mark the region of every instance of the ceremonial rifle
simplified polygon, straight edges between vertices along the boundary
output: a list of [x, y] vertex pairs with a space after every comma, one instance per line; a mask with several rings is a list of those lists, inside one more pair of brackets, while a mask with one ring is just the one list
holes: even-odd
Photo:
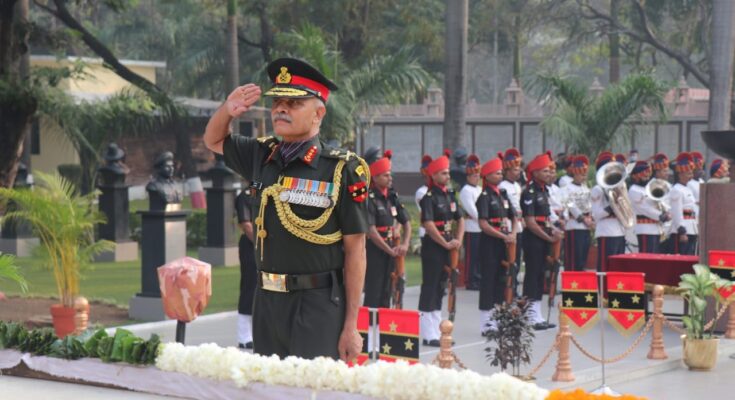
[[560, 258], [561, 250], [561, 239], [551, 244], [550, 253], [546, 258], [547, 261], [550, 267], [548, 283], [548, 298], [547, 325], [550, 321], [550, 317], [551, 309], [554, 307], [556, 291], [558, 273], [561, 266]]
[[449, 320], [453, 322], [456, 314], [456, 289], [459, 273], [458, 267], [459, 257], [459, 249], [456, 248], [449, 251], [450, 265], [443, 267], [448, 274], [447, 288], [448, 292], [448, 304]]
[[[403, 293], [404, 295], [406, 277], [405, 276], [405, 256], [397, 256], [395, 259], [395, 268], [391, 275], [391, 290], [392, 304], [394, 309], [402, 309]], [[397, 246], [401, 245], [401, 235], [397, 232], [394, 238], [393, 245]]]
[[501, 265], [505, 270], [505, 282], [504, 297], [506, 304], [511, 304], [515, 295], [515, 291], [518, 269], [518, 265], [516, 262], [516, 250], [517, 242], [506, 243], [506, 259], [501, 261]]

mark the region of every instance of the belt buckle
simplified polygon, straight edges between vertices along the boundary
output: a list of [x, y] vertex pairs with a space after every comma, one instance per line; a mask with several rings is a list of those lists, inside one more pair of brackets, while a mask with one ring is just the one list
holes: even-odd
[[286, 286], [287, 275], [283, 274], [278, 274], [263, 272], [261, 272], [262, 284], [262, 288], [269, 291], [278, 292], [289, 292]]

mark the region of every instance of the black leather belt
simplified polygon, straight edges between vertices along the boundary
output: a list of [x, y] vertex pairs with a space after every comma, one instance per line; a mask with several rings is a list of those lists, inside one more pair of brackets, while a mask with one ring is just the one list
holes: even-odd
[[259, 287], [265, 290], [277, 292], [286, 292], [313, 289], [328, 288], [343, 284], [343, 269], [311, 274], [279, 274], [260, 271], [258, 275], [258, 283]]

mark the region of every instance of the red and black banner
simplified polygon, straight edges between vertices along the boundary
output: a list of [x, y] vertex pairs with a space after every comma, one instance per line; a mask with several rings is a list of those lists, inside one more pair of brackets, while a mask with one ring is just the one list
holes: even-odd
[[[735, 251], [714, 251], [709, 251], [709, 263], [711, 272], [716, 274], [725, 280], [735, 281]], [[718, 289], [717, 294], [721, 302], [725, 302], [731, 299], [731, 297], [735, 291], [735, 284], [729, 288], [725, 289]]]
[[415, 310], [400, 310], [396, 309], [378, 308], [379, 338], [379, 360], [394, 361], [398, 359], [405, 360], [412, 364], [419, 362], [419, 313]]
[[599, 320], [598, 299], [598, 284], [596, 272], [571, 272], [565, 271], [561, 273], [562, 291], [562, 299], [561, 308], [562, 312], [571, 322], [570, 327], [576, 331], [583, 332], [591, 328]]
[[615, 329], [624, 336], [628, 336], [642, 327], [645, 323], [645, 307], [647, 299], [645, 293], [645, 274], [638, 272], [607, 272], [608, 314], [608, 320]]

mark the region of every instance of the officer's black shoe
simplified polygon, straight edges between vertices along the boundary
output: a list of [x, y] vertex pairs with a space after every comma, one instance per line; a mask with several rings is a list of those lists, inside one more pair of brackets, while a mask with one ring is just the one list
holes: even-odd
[[440, 347], [440, 341], [436, 339], [426, 341], [428, 340], [424, 339], [423, 341], [423, 345], [433, 347]]
[[550, 322], [546, 322], [547, 327], [550, 328], [555, 328], [556, 326], [556, 324]]
[[533, 329], [537, 331], [544, 330], [548, 329], [549, 327], [545, 321], [544, 322], [540, 322], [533, 325]]
[[238, 348], [241, 349], [253, 349], [253, 342], [252, 341], [245, 343], [246, 344], [240, 343], [238, 344]]

